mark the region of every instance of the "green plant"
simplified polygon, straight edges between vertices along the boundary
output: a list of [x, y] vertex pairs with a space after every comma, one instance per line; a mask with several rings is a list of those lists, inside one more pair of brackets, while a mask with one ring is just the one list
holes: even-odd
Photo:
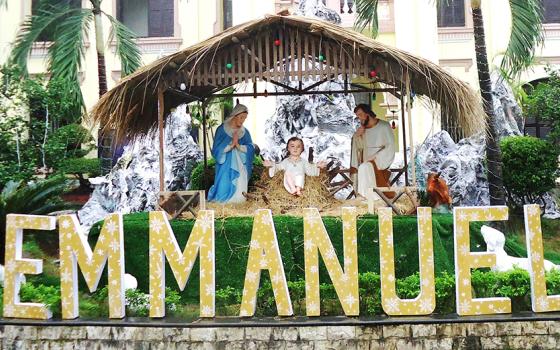
[[216, 306], [225, 306], [235, 304], [239, 304], [241, 301], [241, 293], [231, 286], [227, 286], [224, 288], [216, 290], [215, 294], [216, 300]]
[[54, 316], [60, 316], [61, 312], [61, 307], [60, 286], [49, 286], [41, 285], [35, 286], [29, 283], [23, 283], [20, 289], [20, 300], [23, 302], [32, 302], [41, 303], [45, 304], [48, 309], [52, 312]]
[[125, 291], [125, 295], [127, 308], [127, 314], [131, 316], [136, 316], [145, 317], [149, 315], [149, 295], [142, 292], [137, 289], [129, 289]]
[[554, 70], [550, 68], [546, 68], [549, 78], [548, 82], [543, 82], [531, 89], [527, 97], [525, 106], [525, 111], [528, 117], [550, 122], [551, 126], [551, 129], [548, 135], [549, 139], [558, 147], [560, 142], [560, 106], [557, 101], [560, 101], [560, 70]]
[[48, 165], [57, 168], [61, 165], [64, 160], [70, 158], [79, 158], [88, 154], [95, 146], [91, 133], [84, 127], [78, 124], [71, 124], [62, 127], [56, 130], [47, 141], [45, 146], [46, 160]]
[[435, 312], [443, 314], [452, 313], [455, 309], [455, 276], [445, 271], [436, 276], [435, 282], [436, 304]]
[[[11, 213], [26, 214], [33, 214], [37, 215], [48, 214], [55, 211], [74, 208], [74, 206], [62, 201], [60, 195], [68, 191], [75, 185], [74, 182], [60, 176], [56, 176], [45, 180], [41, 180], [33, 183], [24, 184], [20, 181], [11, 181], [7, 183], [0, 194], [0, 247], [4, 247], [5, 241], [5, 235], [6, 215]], [[4, 262], [4, 249], [0, 249], [0, 263]]]
[[78, 179], [82, 188], [89, 188], [89, 183], [85, 176], [92, 177], [101, 176], [100, 162], [99, 158], [68, 158], [70, 159], [65, 159], [59, 164], [58, 171], [64, 174], [68, 174], [75, 175]]
[[555, 186], [555, 181], [558, 171], [558, 150], [545, 141], [532, 137], [523, 137], [516, 136], [505, 138], [501, 140], [501, 146], [503, 154], [504, 170], [504, 184], [510, 205], [515, 206], [519, 206], [526, 202], [534, 203], [538, 199], [544, 194]]

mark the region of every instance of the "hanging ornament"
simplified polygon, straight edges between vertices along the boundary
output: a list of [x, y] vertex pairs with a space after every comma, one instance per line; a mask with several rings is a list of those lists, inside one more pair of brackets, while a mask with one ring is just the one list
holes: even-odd
[[281, 42], [279, 39], [275, 39], [277, 40], [274, 40], [274, 45], [276, 46], [280, 46]]
[[369, 74], [370, 78], [374, 78], [377, 77], [377, 73], [375, 69], [374, 69], [370, 71]]
[[372, 100], [375, 101], [377, 97], [375, 92], [373, 92], [372, 95]]
[[226, 66], [227, 69], [232, 69], [233, 68], [233, 64], [231, 63], [227, 63]]
[[396, 122], [397, 121], [393, 120], [391, 122], [391, 127], [392, 129], [396, 129], [397, 125], [396, 126]]
[[185, 83], [181, 83], [180, 86], [180, 90], [184, 91], [186, 88], [186, 84]]
[[320, 62], [326, 61], [325, 57], [323, 56], [325, 55], [319, 54], [318, 59]]

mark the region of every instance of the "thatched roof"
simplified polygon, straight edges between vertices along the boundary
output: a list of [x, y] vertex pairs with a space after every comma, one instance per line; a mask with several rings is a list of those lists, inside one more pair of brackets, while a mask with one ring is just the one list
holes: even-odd
[[[478, 96], [467, 84], [454, 77], [434, 63], [406, 52], [378, 42], [354, 31], [326, 22], [303, 17], [272, 15], [233, 27], [204, 41], [154, 62], [123, 79], [118, 85], [103, 96], [92, 111], [93, 120], [105, 128], [116, 129], [118, 138], [132, 138], [146, 133], [157, 124], [157, 90], [163, 88], [165, 92], [165, 110], [196, 99], [205, 99], [213, 93], [238, 83], [260, 80], [275, 81], [314, 79], [333, 79], [340, 75], [350, 77], [367, 76], [372, 69], [376, 69], [378, 81], [405, 91], [405, 77], [408, 72], [414, 94], [426, 97], [441, 108], [441, 113], [456, 120], [466, 134], [483, 129], [484, 122], [482, 105]], [[182, 83], [186, 84], [185, 96], [178, 88]]]

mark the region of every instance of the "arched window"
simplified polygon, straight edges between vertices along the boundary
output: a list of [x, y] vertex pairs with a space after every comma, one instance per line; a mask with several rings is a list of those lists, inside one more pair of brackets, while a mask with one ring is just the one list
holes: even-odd
[[438, 27], [464, 27], [466, 22], [465, 13], [465, 0], [449, 0], [445, 1], [441, 1], [438, 10]]
[[139, 37], [174, 37], [174, 0], [117, 0], [117, 19], [124, 24], [134, 32]]

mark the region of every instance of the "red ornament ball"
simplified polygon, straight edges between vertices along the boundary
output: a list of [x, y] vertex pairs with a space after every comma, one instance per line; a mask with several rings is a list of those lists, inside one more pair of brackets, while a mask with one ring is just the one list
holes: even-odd
[[369, 74], [370, 77], [373, 78], [377, 77], [377, 72], [375, 70], [371, 70]]
[[274, 45], [276, 46], [280, 46], [281, 42], [279, 39], [277, 39], [274, 41]]

